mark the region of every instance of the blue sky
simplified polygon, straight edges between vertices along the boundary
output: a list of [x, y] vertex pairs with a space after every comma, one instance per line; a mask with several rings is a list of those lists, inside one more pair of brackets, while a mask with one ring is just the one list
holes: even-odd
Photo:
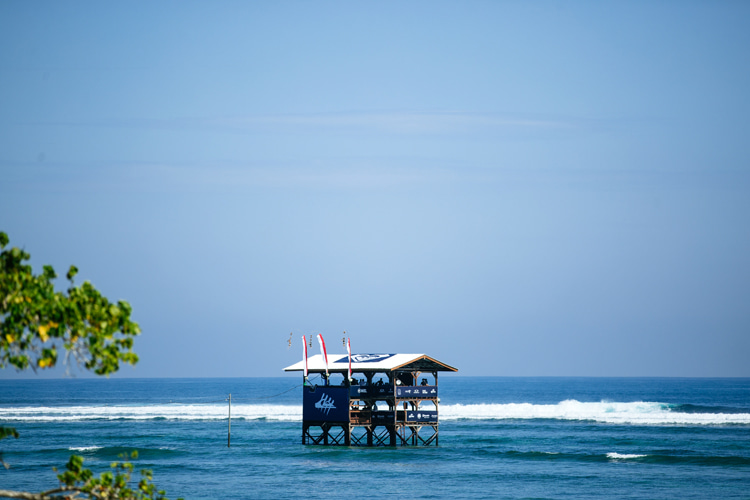
[[301, 357], [300, 336], [323, 333], [331, 351], [341, 352], [342, 331], [348, 331], [354, 352], [425, 352], [472, 375], [691, 376], [750, 376], [750, 140], [750, 5], [744, 2], [173, 2], [8, 2], [0, 3], [0, 229], [31, 253], [34, 266], [50, 263], [62, 274], [71, 263], [110, 298], [129, 300], [144, 333], [135, 343], [142, 362], [117, 376], [274, 376]]

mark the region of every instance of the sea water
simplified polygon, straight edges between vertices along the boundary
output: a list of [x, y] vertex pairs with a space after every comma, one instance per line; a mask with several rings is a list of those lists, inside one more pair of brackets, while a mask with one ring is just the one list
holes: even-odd
[[[450, 374], [440, 376], [440, 430], [438, 447], [359, 448], [308, 446], [301, 445], [301, 377], [228, 379], [122, 379], [0, 380], [0, 425], [17, 427], [21, 438], [0, 441], [0, 450], [9, 469], [0, 468], [0, 488], [40, 492], [58, 485], [52, 467], [62, 468], [72, 452], [84, 456], [86, 466], [101, 472], [122, 454], [137, 449], [136, 467], [153, 469], [155, 483], [171, 498], [212, 499], [382, 497], [423, 498], [619, 498], [642, 499], [667, 498], [750, 498], [750, 379], [594, 378], [530, 378], [464, 377]], [[231, 447], [227, 447], [229, 402], [231, 392]]]

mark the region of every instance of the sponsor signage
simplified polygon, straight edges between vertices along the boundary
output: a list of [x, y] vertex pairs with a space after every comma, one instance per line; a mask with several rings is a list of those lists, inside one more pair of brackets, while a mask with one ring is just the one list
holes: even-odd
[[416, 399], [423, 398], [436, 398], [438, 394], [437, 386], [397, 386], [396, 391], [396, 396], [400, 398], [412, 398]]
[[393, 386], [384, 384], [382, 385], [374, 385], [370, 387], [371, 395], [380, 396], [393, 395]]
[[[375, 363], [383, 361], [395, 356], [395, 354], [353, 354], [351, 358], [352, 363]], [[334, 362], [339, 363], [348, 363], [349, 360], [348, 356], [339, 359]]]
[[358, 399], [367, 397], [370, 393], [367, 386], [354, 385], [350, 387], [350, 397], [354, 399]]
[[406, 411], [406, 422], [420, 422], [433, 423], [438, 422], [438, 411]]
[[391, 411], [376, 411], [372, 412], [371, 421], [374, 424], [393, 424], [395, 417], [395, 412]]
[[389, 385], [370, 385], [368, 386], [365, 385], [361, 386], [350, 386], [350, 397], [354, 399], [360, 399], [379, 396], [386, 396], [393, 395], [393, 388]]
[[303, 388], [303, 420], [308, 421], [333, 422], [349, 422], [349, 397], [348, 388], [344, 387], [316, 386], [312, 386]]

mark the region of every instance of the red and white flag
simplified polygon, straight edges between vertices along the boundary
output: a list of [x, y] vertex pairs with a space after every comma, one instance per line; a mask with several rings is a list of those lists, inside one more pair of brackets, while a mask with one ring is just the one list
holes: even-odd
[[305, 380], [308, 376], [308, 357], [307, 344], [305, 336], [303, 334], [302, 338], [303, 342], [303, 346], [304, 368], [304, 374]]
[[328, 359], [324, 341], [322, 335], [323, 334], [318, 334], [317, 337], [320, 346], [321, 352], [324, 358], [326, 371], [326, 377], [330, 376], [329, 375], [328, 370]]
[[351, 339], [347, 338], [347, 349], [349, 361], [348, 376], [349, 380], [353, 379], [352, 378], [351, 357], [351, 353], [350, 340]]

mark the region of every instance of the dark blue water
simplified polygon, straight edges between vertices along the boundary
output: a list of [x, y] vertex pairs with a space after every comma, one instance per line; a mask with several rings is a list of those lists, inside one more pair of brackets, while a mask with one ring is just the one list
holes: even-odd
[[[52, 466], [62, 467], [72, 452], [84, 456], [88, 466], [100, 472], [121, 453], [139, 450], [138, 468], [152, 468], [155, 482], [173, 498], [328, 498], [383, 495], [416, 498], [702, 498], [750, 498], [750, 379], [476, 378], [445, 375], [440, 378], [440, 446], [425, 448], [327, 448], [301, 445], [301, 381], [297, 378], [246, 379], [30, 380], [0, 381], [0, 425], [15, 425], [22, 437], [0, 442], [9, 470], [0, 469], [0, 488], [40, 491], [57, 485]], [[227, 394], [232, 393], [232, 447], [227, 449]]]

